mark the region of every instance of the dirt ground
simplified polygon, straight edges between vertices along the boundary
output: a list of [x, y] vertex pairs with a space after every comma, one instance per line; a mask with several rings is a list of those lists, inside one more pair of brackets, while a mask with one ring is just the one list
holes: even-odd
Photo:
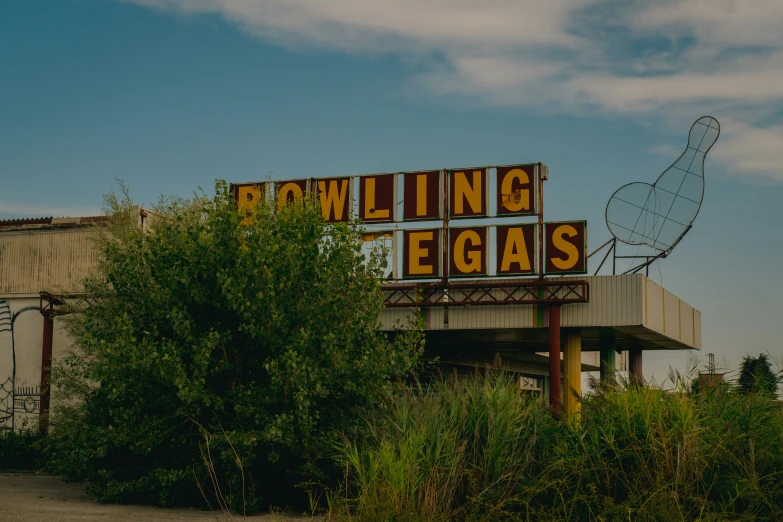
[[[100, 520], [125, 521], [209, 521], [242, 520], [241, 515], [229, 518], [218, 512], [213, 513], [191, 509], [171, 509], [129, 505], [99, 504], [84, 493], [84, 486], [80, 484], [65, 484], [57, 477], [16, 474], [0, 474], [0, 521], [50, 522], [69, 521], [96, 521]], [[319, 518], [303, 517], [271, 514], [246, 518], [255, 522], [318, 521]]]

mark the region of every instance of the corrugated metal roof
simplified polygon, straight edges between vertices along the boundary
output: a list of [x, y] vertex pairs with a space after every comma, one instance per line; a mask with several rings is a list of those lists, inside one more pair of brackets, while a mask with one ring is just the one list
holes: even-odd
[[11, 229], [50, 228], [63, 228], [86, 225], [103, 222], [107, 219], [105, 216], [86, 216], [84, 217], [47, 217], [25, 218], [20, 218], [0, 220], [0, 232]]
[[96, 265], [100, 256], [91, 238], [94, 233], [94, 228], [83, 226], [75, 226], [71, 224], [69, 228], [30, 229], [0, 229], [0, 297], [18, 295], [37, 295], [42, 289], [58, 292], [78, 292], [84, 290], [80, 282]]
[[38, 217], [36, 218], [26, 218], [10, 219], [0, 220], [0, 227], [11, 227], [29, 225], [35, 225], [50, 224], [53, 217]]

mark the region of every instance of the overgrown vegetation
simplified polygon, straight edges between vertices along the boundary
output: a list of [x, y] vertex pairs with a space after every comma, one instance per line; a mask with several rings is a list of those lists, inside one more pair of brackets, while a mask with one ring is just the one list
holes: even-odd
[[331, 518], [337, 520], [443, 521], [452, 520], [780, 520], [783, 516], [783, 413], [779, 404], [760, 394], [733, 391], [693, 398], [681, 382], [672, 390], [630, 386], [606, 387], [595, 384], [595, 393], [584, 398], [580, 421], [553, 421], [544, 402], [517, 393], [509, 376], [497, 375], [439, 383], [428, 389], [405, 394], [394, 400], [392, 408], [373, 422], [372, 438], [365, 442], [342, 441], [335, 457], [345, 471], [345, 484], [331, 493]]
[[780, 382], [783, 378], [783, 374], [773, 372], [769, 358], [766, 354], [761, 354], [757, 357], [753, 357], [747, 354], [742, 360], [738, 382], [739, 389], [746, 393], [760, 393], [772, 397], [776, 397]]
[[15, 432], [11, 430], [0, 430], [0, 472], [28, 472], [40, 470], [46, 464], [45, 443], [37, 433], [30, 431]]
[[108, 197], [109, 222], [96, 239], [104, 258], [96, 274], [85, 283], [92, 300], [67, 319], [76, 350], [54, 370], [58, 393], [50, 440], [12, 433], [0, 439], [0, 467], [42, 466], [71, 479], [85, 481], [99, 500], [170, 505], [204, 503], [217, 510], [242, 513], [318, 500], [331, 520], [458, 521], [533, 520], [783, 520], [783, 410], [773, 397], [767, 360], [745, 359], [739, 381], [693, 395], [682, 379], [674, 378], [672, 389], [595, 383], [583, 400], [580, 418], [556, 420], [542, 400], [521, 393], [510, 374], [476, 375], [411, 386], [401, 384], [422, 351], [422, 332], [412, 327], [389, 339], [380, 332], [382, 251], [363, 258], [357, 224], [326, 225], [315, 201], [273, 209], [263, 204], [248, 214], [238, 213], [224, 184], [218, 183], [215, 197], [161, 200], [148, 230], [138, 226], [138, 209], [127, 195]]
[[377, 329], [383, 299], [379, 284], [384, 257], [379, 251], [366, 260], [360, 248], [360, 231], [355, 224], [326, 224], [316, 202], [290, 204], [278, 210], [261, 203], [248, 219], [237, 212], [225, 183], [217, 183], [215, 198], [163, 199], [154, 209], [152, 225], [143, 231], [138, 222], [138, 209], [127, 194], [107, 197], [109, 223], [97, 236], [102, 258], [98, 272], [85, 283], [91, 302], [69, 318], [68, 327], [76, 348], [55, 372], [60, 392], [57, 416], [52, 423], [51, 468], [68, 479], [86, 481], [98, 500], [190, 505], [203, 496], [212, 506], [244, 513], [276, 505], [289, 505], [306, 496], [301, 484], [328, 483], [333, 470], [325, 452], [341, 436], [362, 441], [366, 420], [396, 380], [414, 365], [421, 347], [421, 332], [411, 328], [390, 340]]

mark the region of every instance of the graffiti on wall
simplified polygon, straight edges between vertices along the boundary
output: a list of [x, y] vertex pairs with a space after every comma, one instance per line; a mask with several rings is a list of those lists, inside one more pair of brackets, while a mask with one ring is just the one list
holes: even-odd
[[15, 342], [14, 335], [14, 322], [21, 313], [39, 309], [35, 307], [27, 307], [12, 313], [7, 301], [0, 299], [0, 430], [14, 430], [19, 431], [37, 428], [40, 406], [40, 385], [31, 386], [26, 383], [17, 383]]

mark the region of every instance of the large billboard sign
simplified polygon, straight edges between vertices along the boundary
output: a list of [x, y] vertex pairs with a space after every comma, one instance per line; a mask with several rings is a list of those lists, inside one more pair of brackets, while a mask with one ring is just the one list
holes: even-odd
[[543, 218], [543, 180], [547, 178], [547, 169], [541, 163], [485, 167], [402, 172], [329, 178], [311, 178], [264, 182], [232, 184], [232, 192], [240, 209], [266, 199], [278, 206], [312, 197], [319, 201], [326, 222], [345, 222], [356, 218], [367, 227], [366, 242], [382, 241], [390, 249], [389, 279], [417, 279], [422, 280], [586, 274], [587, 225], [585, 221], [545, 222]]

